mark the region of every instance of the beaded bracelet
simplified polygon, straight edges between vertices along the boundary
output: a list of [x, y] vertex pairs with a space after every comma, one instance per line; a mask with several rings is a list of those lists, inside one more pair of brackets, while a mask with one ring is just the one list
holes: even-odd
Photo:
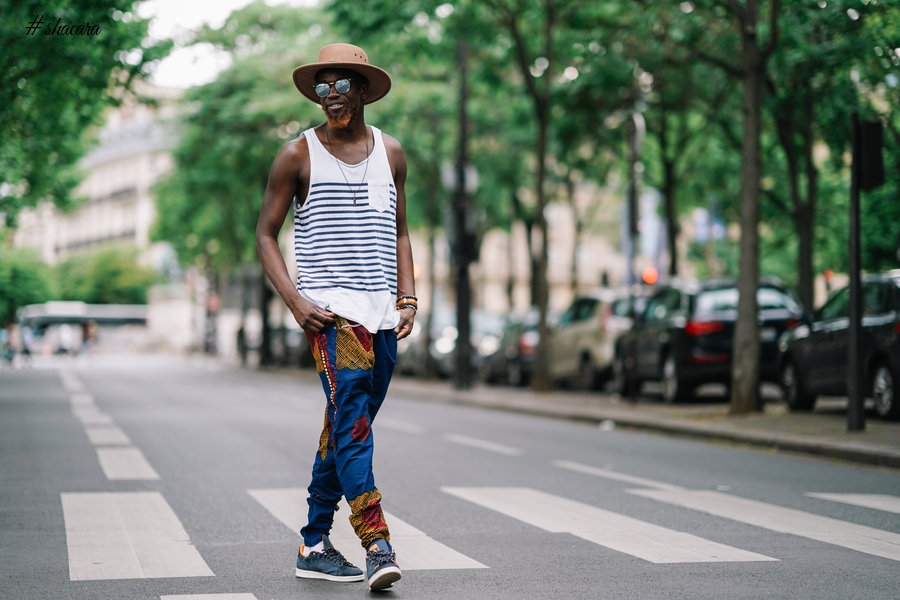
[[398, 305], [397, 309], [400, 310], [407, 308], [412, 308], [414, 311], [414, 313], [417, 313], [417, 306], [413, 304], [407, 303], [406, 304]]

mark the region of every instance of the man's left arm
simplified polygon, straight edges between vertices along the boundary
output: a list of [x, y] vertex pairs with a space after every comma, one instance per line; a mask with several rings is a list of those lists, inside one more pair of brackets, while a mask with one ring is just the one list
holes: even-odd
[[[397, 265], [397, 296], [415, 296], [415, 287], [413, 259], [406, 217], [406, 203], [405, 184], [407, 172], [407, 164], [405, 155], [399, 142], [390, 136], [385, 135], [384, 140], [393, 174], [395, 188], [397, 196], [396, 221], [397, 237], [396, 245]], [[400, 321], [396, 329], [397, 338], [401, 339], [409, 335], [412, 331], [416, 310], [409, 308], [400, 310]]]

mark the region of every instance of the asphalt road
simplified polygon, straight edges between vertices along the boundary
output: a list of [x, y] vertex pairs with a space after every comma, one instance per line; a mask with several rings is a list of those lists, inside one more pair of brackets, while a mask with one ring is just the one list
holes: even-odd
[[[449, 404], [392, 395], [376, 421], [376, 480], [382, 494], [404, 578], [382, 597], [416, 599], [585, 598], [598, 599], [900, 599], [900, 472], [801, 457]], [[268, 373], [231, 369], [202, 360], [149, 357], [97, 357], [91, 360], [46, 362], [33, 369], [0, 373], [0, 598], [61, 599], [245, 600], [358, 597], [367, 594], [365, 583], [339, 584], [295, 579], [293, 563], [305, 514], [305, 487], [323, 418], [322, 390], [311, 373]], [[339, 511], [333, 541], [357, 564], [363, 562], [343, 511]]]

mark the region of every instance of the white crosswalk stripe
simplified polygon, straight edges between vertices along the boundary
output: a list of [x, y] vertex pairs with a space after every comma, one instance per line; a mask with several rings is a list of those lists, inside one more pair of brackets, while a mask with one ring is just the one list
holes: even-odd
[[71, 580], [91, 580], [210, 576], [214, 575], [193, 545], [181, 523], [170, 506], [158, 492], [105, 492], [101, 493], [63, 493], [61, 497], [65, 524], [70, 576]]
[[827, 493], [807, 493], [806, 496], [832, 501], [889, 512], [900, 514], [900, 497], [882, 494], [849, 494]]
[[[403, 570], [458, 569], [488, 568], [482, 564], [431, 538], [427, 534], [385, 510], [385, 518], [390, 528], [392, 544], [398, 553], [398, 560]], [[299, 488], [249, 490], [249, 494], [291, 530], [298, 534], [306, 519], [307, 491]], [[342, 500], [340, 510], [335, 519], [331, 537], [332, 541], [350, 561], [359, 566], [365, 565], [365, 553], [346, 516], [350, 514], [349, 506]]]
[[473, 488], [445, 487], [443, 491], [553, 533], [567, 533], [609, 548], [655, 563], [722, 562], [747, 561], [773, 561], [777, 559], [708, 540], [690, 534], [669, 529], [585, 504], [529, 488]]
[[702, 512], [782, 533], [797, 535], [893, 560], [900, 561], [900, 535], [893, 533], [822, 516], [717, 492], [704, 490], [655, 490], [629, 490], [630, 493], [669, 504]]
[[[634, 489], [627, 492], [640, 496], [771, 530], [800, 536], [895, 560], [900, 560], [900, 535], [894, 533], [753, 500], [746, 499], [716, 491], [686, 489], [648, 479], [634, 477], [607, 469], [600, 469], [565, 461], [556, 461], [557, 466], [605, 478], [636, 484], [650, 489]], [[892, 510], [897, 508], [892, 496], [806, 494], [834, 500], [843, 496], [845, 502], [873, 508]]]

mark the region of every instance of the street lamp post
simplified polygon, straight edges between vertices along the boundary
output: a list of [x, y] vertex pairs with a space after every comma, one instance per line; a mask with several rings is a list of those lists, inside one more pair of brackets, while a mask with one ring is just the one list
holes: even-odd
[[[626, 134], [628, 146], [628, 197], [627, 208], [629, 248], [627, 270], [626, 274], [629, 298], [629, 316], [633, 323], [636, 317], [636, 312], [635, 308], [636, 300], [634, 293], [637, 280], [635, 265], [635, 258], [639, 242], [638, 213], [638, 177], [641, 165], [640, 160], [640, 154], [646, 129], [645, 122], [640, 112], [634, 112], [626, 122]], [[626, 381], [635, 383], [636, 353], [626, 353], [625, 358]], [[628, 390], [629, 401], [636, 402], [637, 398], [637, 386], [631, 383]]]

